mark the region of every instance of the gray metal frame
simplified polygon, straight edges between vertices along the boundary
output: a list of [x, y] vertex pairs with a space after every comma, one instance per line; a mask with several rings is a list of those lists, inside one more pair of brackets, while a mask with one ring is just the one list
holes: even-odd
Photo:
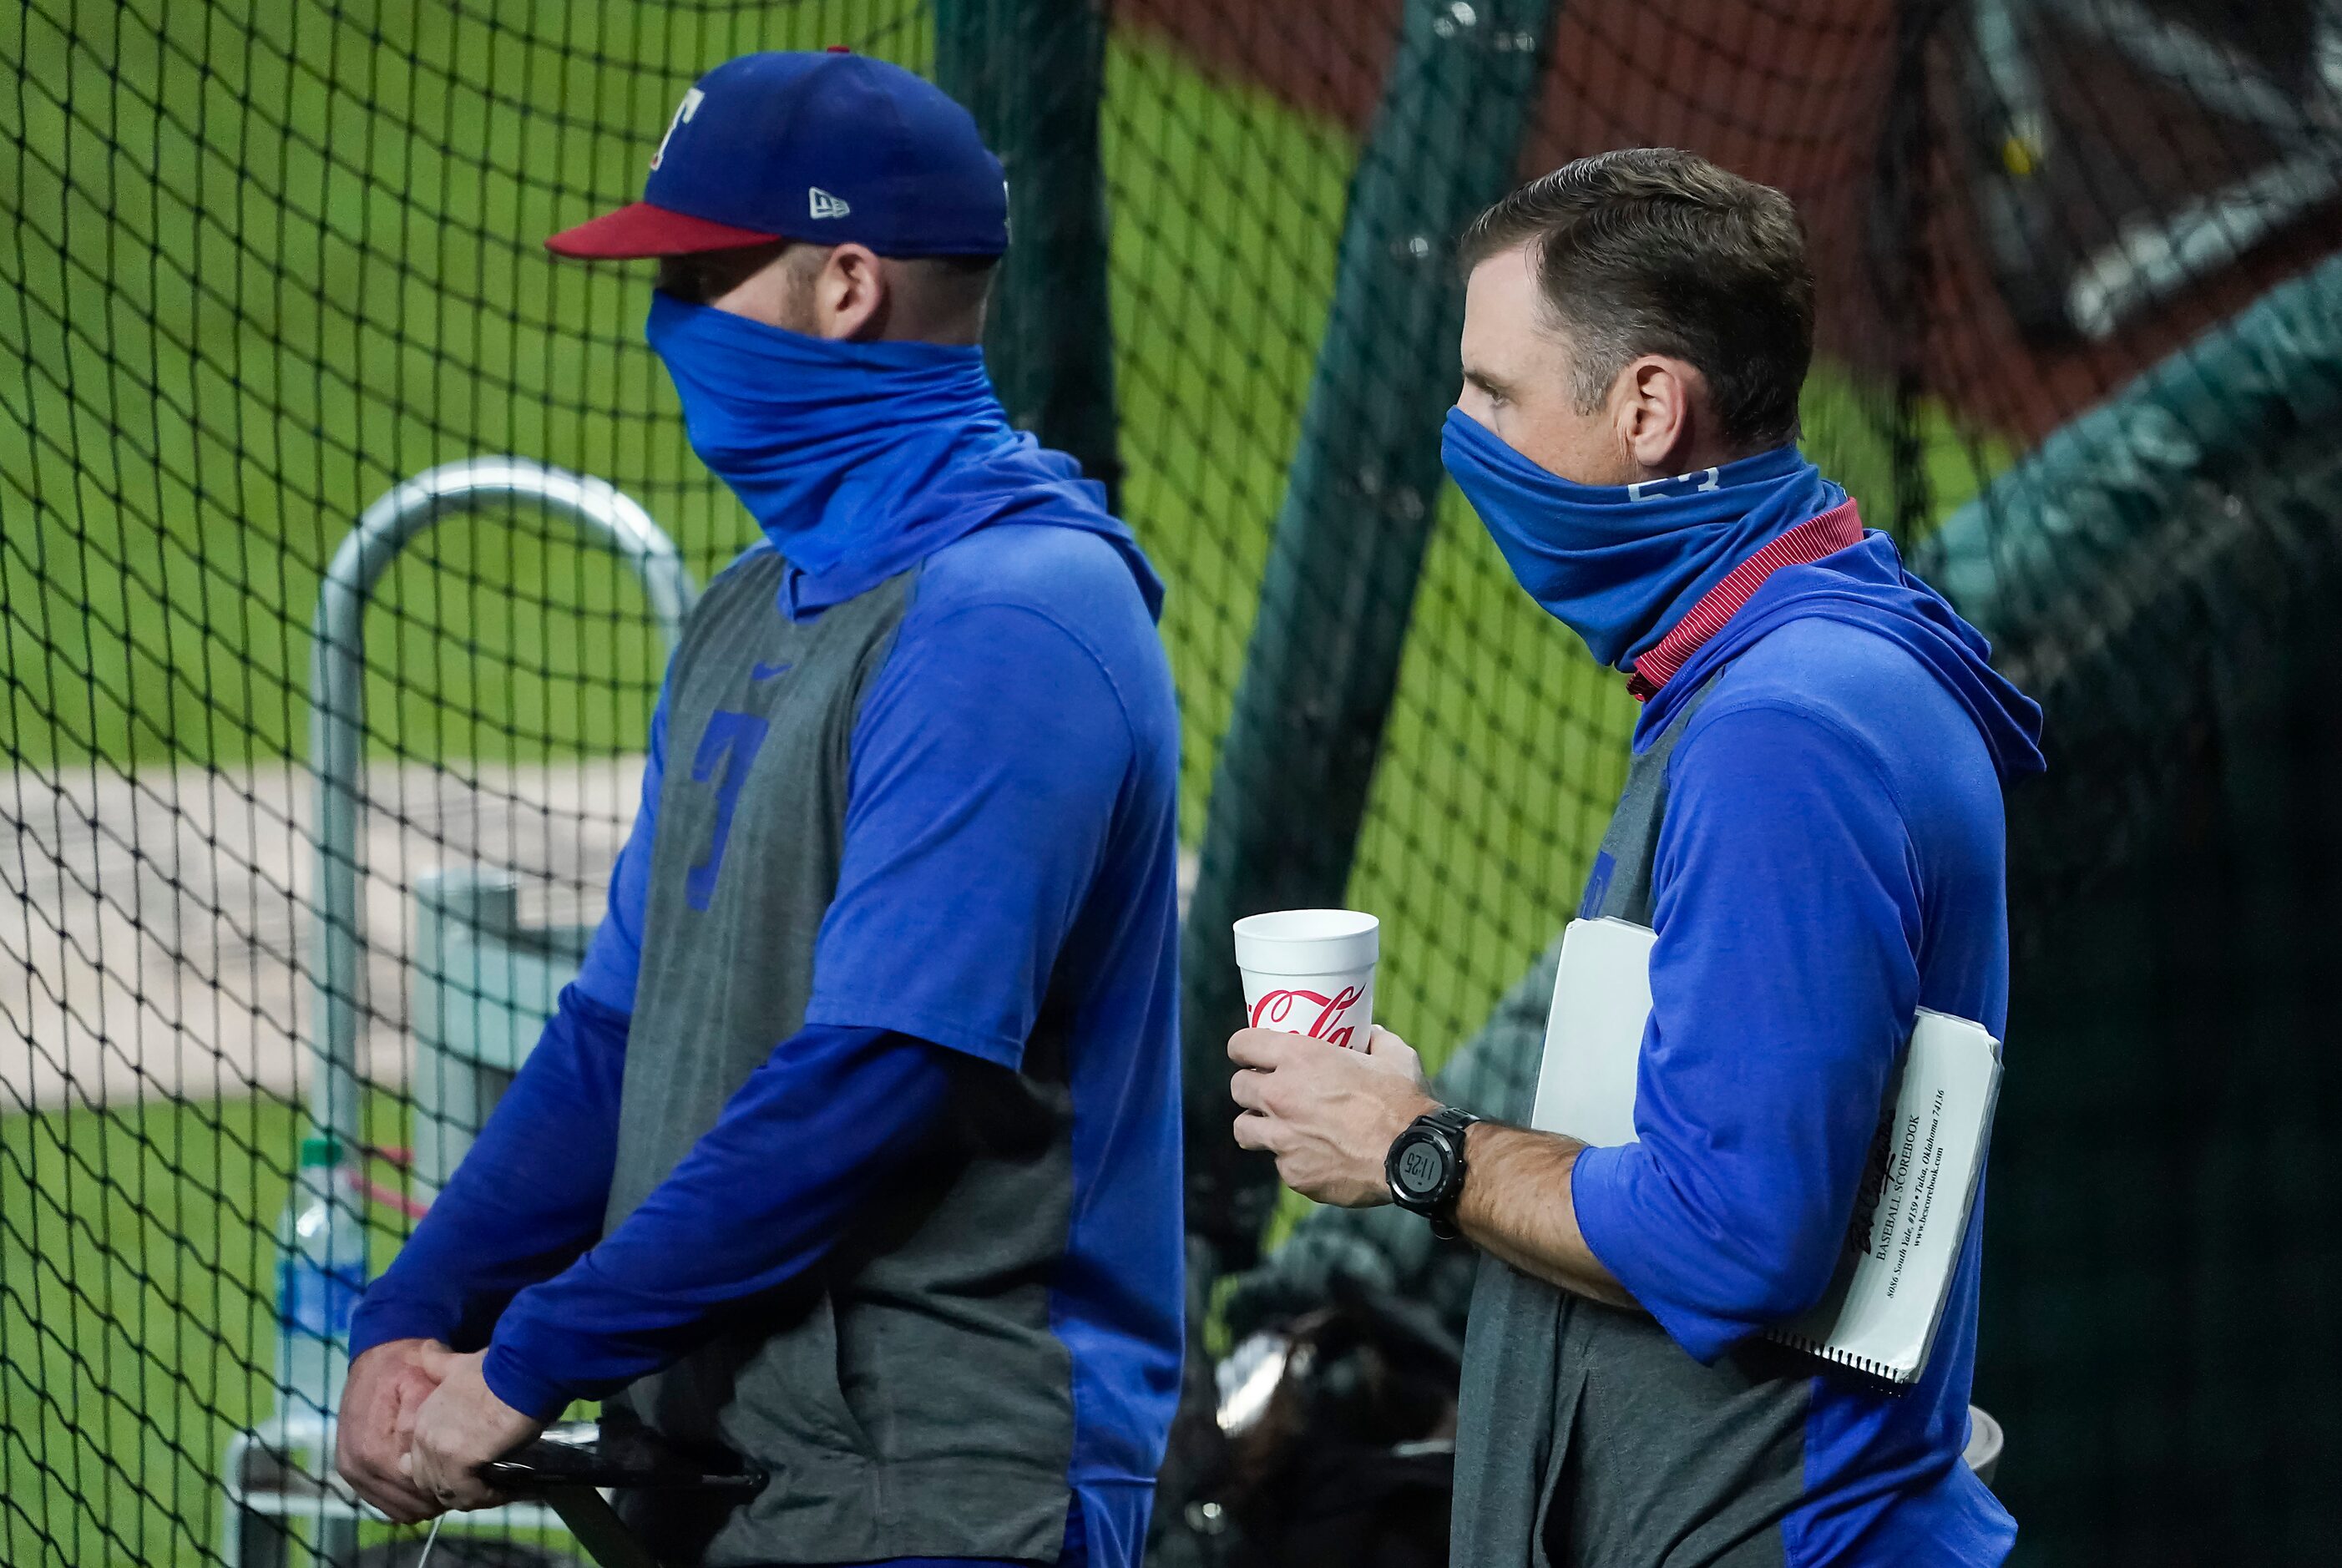
[[323, 582], [313, 626], [310, 762], [315, 783], [316, 944], [313, 974], [316, 1025], [311, 1114], [317, 1132], [354, 1145], [359, 1127], [357, 1057], [365, 940], [360, 903], [365, 715], [364, 614], [375, 587], [403, 549], [442, 519], [516, 501], [534, 502], [573, 521], [591, 541], [607, 545], [636, 571], [671, 653], [696, 590], [675, 544], [639, 504], [604, 481], [514, 456], [445, 464], [400, 484], [369, 506], [336, 552]]
[[[697, 590], [676, 548], [640, 504], [604, 481], [514, 456], [442, 464], [396, 486], [367, 508], [328, 564], [313, 623], [310, 763], [315, 786], [316, 941], [312, 976], [315, 1003], [311, 1110], [315, 1130], [351, 1149], [358, 1143], [361, 1085], [357, 1060], [365, 942], [361, 898], [365, 746], [364, 616], [374, 589], [404, 549], [441, 520], [517, 502], [567, 517], [586, 539], [612, 549], [636, 572], [669, 653], [676, 646]], [[286, 1561], [295, 1520], [314, 1525], [318, 1560], [342, 1565], [355, 1559], [357, 1523], [370, 1512], [332, 1475], [333, 1422], [329, 1413], [282, 1410], [230, 1441], [225, 1465], [225, 1556], [231, 1568], [271, 1568]], [[518, 929], [494, 881], [469, 870], [425, 877], [417, 891], [419, 916], [466, 926], [465, 953], [491, 982], [522, 971], [542, 982], [525, 960], [555, 958], [555, 954], [503, 954], [500, 965], [481, 961], [472, 949]], [[540, 1504], [525, 1503], [463, 1517], [457, 1527], [554, 1528], [559, 1517]], [[509, 1010], [545, 993], [542, 984], [502, 986], [490, 1001]]]

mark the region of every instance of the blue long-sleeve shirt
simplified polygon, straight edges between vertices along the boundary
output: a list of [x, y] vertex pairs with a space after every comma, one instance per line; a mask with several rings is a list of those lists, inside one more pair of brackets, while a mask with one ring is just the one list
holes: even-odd
[[[520, 1292], [496, 1325], [483, 1372], [492, 1390], [513, 1407], [547, 1418], [574, 1398], [603, 1398], [686, 1350], [726, 1306], [792, 1279], [819, 1261], [883, 1174], [912, 1154], [946, 1104], [953, 1078], [947, 1054], [928, 1043], [887, 1031], [811, 1025], [786, 1041], [735, 1095], [719, 1121], [645, 1203], [556, 1277]], [[771, 1180], [776, 1150], [791, 1150], [792, 1180]]]
[[571, 985], [561, 992], [557, 1011], [470, 1150], [386, 1273], [370, 1287], [352, 1323], [352, 1355], [399, 1338], [433, 1338], [467, 1351], [485, 1345], [499, 1314], [518, 1292], [566, 1268], [599, 1237], [611, 1180], [628, 1018]]
[[[1686, 1349], [1703, 1360], [1811, 1304], [1829, 1283], [1895, 1057], [1919, 1004], [1918, 954], [1930, 863], [1962, 856], [1981, 875], [1997, 872], [1998, 790], [1981, 744], [1949, 745], [1950, 731], [1916, 750], [1889, 735], [1892, 762], [1879, 756], [1877, 738], [1850, 727], [1825, 685], [1786, 696], [1763, 678], [1801, 642], [1820, 642], [1835, 670], [1858, 659], [1873, 638], [1818, 622], [1776, 633], [1690, 724], [1674, 756], [1668, 807], [1654, 867], [1653, 1014], [1636, 1084], [1636, 1142], [1585, 1154], [1573, 1182], [1588, 1241]], [[1997, 1030], [2005, 1002], [1996, 954], [1977, 952], [1948, 997]], [[1902, 713], [1934, 718], [1923, 673], [1912, 674]], [[1979, 943], [1997, 935], [1997, 921], [1967, 925]], [[1979, 885], [1952, 897], [1990, 898], [1997, 890]], [[1901, 662], [1882, 647], [1879, 675]], [[1908, 776], [1922, 763], [1936, 781]]]
[[[1931, 591], [1904, 576], [1891, 544], [1877, 534], [1817, 564], [1783, 568], [1659, 694], [1637, 727], [1639, 747], [1704, 692], [1668, 762], [1669, 794], [1653, 865], [1652, 1010], [1637, 1071], [1635, 1143], [1585, 1151], [1573, 1170], [1574, 1212], [1589, 1248], [1681, 1347], [1705, 1362], [1812, 1304], [1828, 1286], [1889, 1078], [1919, 1006], [2005, 1028], [2008, 983], [2002, 781], [2039, 769], [2037, 709], [1986, 664], [1982, 642]], [[2014, 1534], [2007, 1515], [1959, 1462], [1973, 1372], [1981, 1228], [1972, 1224], [1928, 1364], [1900, 1399], [1823, 1376], [1814, 1379], [1806, 1433], [1805, 1500], [1782, 1524], [1792, 1562], [1998, 1562]]]
[[[931, 1044], [884, 1030], [811, 1026], [788, 1039], [736, 1094], [720, 1123], [648, 1203], [603, 1238], [628, 1020], [573, 984], [480, 1140], [433, 1206], [437, 1220], [421, 1228], [363, 1309], [353, 1353], [395, 1338], [424, 1337], [490, 1352], [483, 1371], [493, 1392], [515, 1409], [548, 1420], [575, 1398], [599, 1398], [671, 1359], [725, 1305], [792, 1276], [817, 1262], [866, 1190], [909, 1149], [943, 1105], [952, 1080], [948, 1058]], [[763, 1180], [774, 1147], [818, 1147], [797, 1184]], [[512, 1237], [520, 1246], [478, 1247], [479, 1236]]]
[[[1168, 693], [1143, 687], [1160, 648], [1099, 645], [1098, 617], [1075, 612], [1126, 569], [1092, 534], [1006, 523], [946, 546], [926, 563], [918, 596], [856, 719], [840, 880], [817, 942], [808, 1018], [734, 1094], [717, 1122], [649, 1198], [604, 1236], [629, 1022], [641, 953], [658, 801], [668, 764], [665, 697], [654, 716], [641, 802], [587, 959], [523, 1069], [426, 1218], [358, 1310], [352, 1351], [413, 1335], [488, 1351], [484, 1373], [499, 1398], [541, 1418], [659, 1369], [712, 1330], [728, 1307], [802, 1273], [820, 1259], [895, 1164], [915, 1154], [962, 1074], [1014, 1068], [1060, 961], [1095, 962], [1066, 946], [1102, 884], [1161, 886], [1156, 964], [1104, 994], [1127, 1039], [1076, 1065], [1076, 1218], [1053, 1327], [1074, 1354], [1077, 1413], [1075, 1530], [1128, 1549], [1176, 1393], [1177, 1330], [1176, 1063], [1169, 1051], [1172, 734]], [[1108, 830], [1136, 809], [1155, 825], [1135, 841]], [[1163, 1058], [1133, 1079], [1127, 1050], [1143, 1048]]]

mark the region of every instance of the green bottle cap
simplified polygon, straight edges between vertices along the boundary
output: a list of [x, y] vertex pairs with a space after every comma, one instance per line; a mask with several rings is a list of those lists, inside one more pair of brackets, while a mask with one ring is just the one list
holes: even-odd
[[337, 1140], [326, 1134], [313, 1134], [303, 1138], [300, 1147], [298, 1164], [303, 1168], [332, 1167], [342, 1164], [342, 1149]]

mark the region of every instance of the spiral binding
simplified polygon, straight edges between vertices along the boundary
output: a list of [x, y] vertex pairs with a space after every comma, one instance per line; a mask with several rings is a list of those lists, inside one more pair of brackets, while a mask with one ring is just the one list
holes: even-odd
[[1837, 1367], [1856, 1373], [1881, 1386], [1884, 1391], [1900, 1396], [1917, 1381], [1920, 1368], [1916, 1365], [1907, 1373], [1888, 1363], [1787, 1330], [1768, 1330], [1763, 1336], [1772, 1343], [1826, 1362]]

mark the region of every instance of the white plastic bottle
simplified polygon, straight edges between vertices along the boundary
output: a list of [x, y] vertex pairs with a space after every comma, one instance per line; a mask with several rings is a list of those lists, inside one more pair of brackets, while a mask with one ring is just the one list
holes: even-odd
[[336, 1409], [347, 1371], [347, 1337], [352, 1315], [367, 1280], [365, 1225], [346, 1180], [340, 1145], [332, 1138], [312, 1134], [301, 1144], [296, 1177], [275, 1235], [278, 1252], [276, 1375], [283, 1415], [295, 1425], [326, 1419]]

